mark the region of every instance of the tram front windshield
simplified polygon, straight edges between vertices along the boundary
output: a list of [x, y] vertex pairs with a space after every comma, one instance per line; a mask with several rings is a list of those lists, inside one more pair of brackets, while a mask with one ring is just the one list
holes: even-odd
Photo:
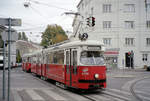
[[104, 62], [104, 58], [101, 52], [99, 51], [85, 51], [81, 52], [81, 55], [80, 60], [82, 64], [87, 65], [104, 65], [105, 63]]

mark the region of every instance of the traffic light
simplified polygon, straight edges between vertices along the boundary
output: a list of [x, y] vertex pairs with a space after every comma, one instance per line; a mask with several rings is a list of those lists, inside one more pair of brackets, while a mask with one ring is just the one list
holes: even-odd
[[90, 17], [86, 19], [87, 21], [87, 25], [90, 26]]
[[131, 57], [131, 52], [128, 52], [128, 57]]
[[92, 27], [95, 26], [95, 17], [92, 17]]

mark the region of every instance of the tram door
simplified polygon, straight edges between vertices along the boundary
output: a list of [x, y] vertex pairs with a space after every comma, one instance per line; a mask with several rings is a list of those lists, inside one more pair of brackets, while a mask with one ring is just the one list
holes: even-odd
[[73, 83], [75, 79], [74, 80], [74, 76], [77, 74], [74, 72], [78, 71], [76, 70], [77, 68], [77, 64], [76, 66], [77, 60], [77, 51], [74, 50], [74, 49], [70, 49], [66, 51], [66, 82], [68, 86], [73, 86]]

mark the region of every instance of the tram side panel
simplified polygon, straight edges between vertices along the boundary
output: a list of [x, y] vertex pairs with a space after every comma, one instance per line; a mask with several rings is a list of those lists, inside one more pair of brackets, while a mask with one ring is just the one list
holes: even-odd
[[32, 63], [31, 67], [31, 71], [32, 73], [36, 73], [36, 63]]
[[51, 64], [49, 65], [48, 66], [48, 67], [46, 71], [47, 71], [47, 77], [50, 79], [63, 83], [65, 83], [65, 76], [64, 65]]
[[25, 70], [28, 72], [32, 71], [31, 70], [31, 63], [27, 62], [26, 65]]

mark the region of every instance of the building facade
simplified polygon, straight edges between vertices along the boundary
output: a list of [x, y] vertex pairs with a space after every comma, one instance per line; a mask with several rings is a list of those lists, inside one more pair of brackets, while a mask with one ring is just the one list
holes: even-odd
[[[12, 35], [9, 37], [11, 37], [11, 41], [10, 48], [11, 49], [10, 53], [11, 57], [10, 55], [11, 62], [11, 65], [14, 66], [15, 66], [16, 62], [16, 42], [14, 41], [18, 40], [18, 35], [16, 31], [10, 34]], [[7, 46], [8, 42], [8, 33], [5, 31], [9, 29], [8, 28], [1, 25], [0, 26], [0, 32], [1, 38], [2, 36], [5, 40], [6, 46], [5, 48], [6, 52], [6, 57], [8, 57], [8, 44]], [[13, 28], [12, 30], [14, 30]]]
[[[112, 67], [124, 68], [128, 67], [141, 68], [145, 65], [150, 65], [150, 0], [81, 0], [77, 6], [78, 10], [78, 15], [75, 16], [73, 23], [73, 27], [74, 33], [72, 37], [71, 36], [71, 40], [79, 40], [78, 35], [84, 33], [88, 33], [88, 39], [98, 40], [103, 41], [104, 45], [105, 43], [106, 49], [105, 55], [107, 62], [111, 65], [115, 65]], [[87, 25], [87, 21], [89, 17], [94, 17], [95, 19], [95, 26], [91, 26]]]

